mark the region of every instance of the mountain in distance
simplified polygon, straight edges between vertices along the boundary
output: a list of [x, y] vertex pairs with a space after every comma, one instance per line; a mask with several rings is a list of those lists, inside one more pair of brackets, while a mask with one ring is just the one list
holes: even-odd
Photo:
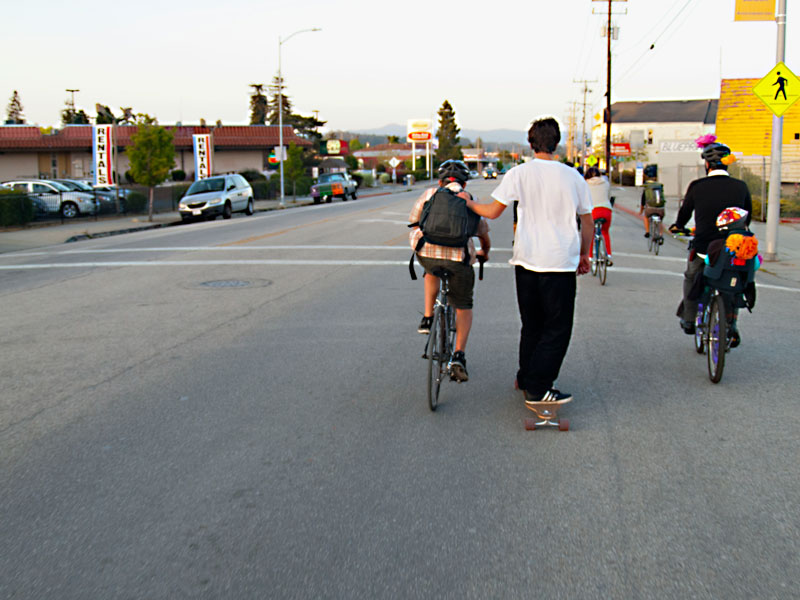
[[[462, 129], [460, 133], [462, 140], [465, 138], [473, 143], [479, 136], [483, 142], [485, 148], [491, 149], [490, 144], [519, 144], [527, 147], [527, 132], [520, 130], [502, 129], [486, 130]], [[379, 128], [359, 130], [353, 134], [360, 133], [370, 135], [386, 136], [391, 135], [399, 136], [401, 140], [405, 138], [406, 132], [406, 126], [399, 124], [388, 124]]]

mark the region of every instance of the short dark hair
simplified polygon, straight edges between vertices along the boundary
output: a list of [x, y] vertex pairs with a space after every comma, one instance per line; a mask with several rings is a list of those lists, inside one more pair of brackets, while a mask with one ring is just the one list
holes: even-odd
[[593, 166], [589, 168], [588, 168], [585, 174], [585, 179], [588, 179], [596, 177], [600, 177], [601, 175], [599, 168]]
[[555, 152], [561, 137], [558, 122], [553, 118], [548, 117], [534, 121], [529, 130], [528, 135], [528, 140], [534, 152], [541, 152], [551, 154]]

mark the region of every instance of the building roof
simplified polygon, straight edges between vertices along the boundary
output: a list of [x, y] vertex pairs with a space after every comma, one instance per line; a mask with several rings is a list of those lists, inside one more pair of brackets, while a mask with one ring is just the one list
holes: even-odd
[[[18, 150], [25, 151], [46, 151], [91, 150], [92, 142], [92, 125], [69, 125], [51, 134], [43, 134], [37, 126], [0, 126], [0, 151]], [[211, 127], [189, 126], [164, 126], [174, 134], [173, 144], [177, 150], [192, 149], [192, 135], [210, 133], [213, 137], [213, 144], [216, 149], [265, 149], [279, 145], [279, 131], [277, 126], [255, 126], [231, 126]], [[116, 127], [116, 141], [119, 146], [126, 147], [131, 145], [131, 136], [138, 130], [136, 125], [121, 125]], [[295, 134], [291, 126], [284, 126], [283, 131], [284, 145], [294, 143], [299, 146], [311, 146], [312, 142]]]
[[717, 109], [719, 101], [715, 99], [703, 99], [699, 100], [650, 101], [632, 102], [616, 102], [611, 106], [613, 123], [642, 123], [691, 122], [709, 124], [714, 124], [716, 120]]

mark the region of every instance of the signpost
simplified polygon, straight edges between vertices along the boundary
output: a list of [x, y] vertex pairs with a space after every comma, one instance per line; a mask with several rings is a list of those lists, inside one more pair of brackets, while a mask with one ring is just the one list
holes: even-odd
[[753, 87], [753, 92], [777, 117], [781, 117], [800, 97], [800, 79], [781, 61]]
[[433, 121], [429, 119], [410, 119], [407, 123], [407, 141], [412, 144], [412, 171], [416, 169], [416, 142], [424, 142], [426, 146], [426, 169], [430, 178], [431, 170], [431, 143], [433, 139]]
[[398, 158], [394, 156], [389, 160], [389, 164], [392, 169], [392, 182], [396, 184], [396, 168], [400, 163], [401, 162], [397, 159]]

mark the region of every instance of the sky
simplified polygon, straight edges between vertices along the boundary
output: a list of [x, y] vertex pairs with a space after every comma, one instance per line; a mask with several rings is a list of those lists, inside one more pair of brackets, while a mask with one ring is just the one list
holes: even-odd
[[[77, 89], [75, 105], [94, 118], [96, 103], [107, 105], [119, 116], [121, 106], [156, 117], [161, 124], [199, 124], [200, 118], [229, 125], [249, 123], [250, 83], [269, 84], [278, 71], [279, 39], [284, 83], [295, 112], [310, 115], [316, 110], [331, 130], [359, 131], [420, 118], [434, 118], [445, 98], [453, 105], [461, 128], [526, 130], [531, 120], [547, 113], [564, 122], [576, 102], [579, 119], [583, 109], [583, 80], [590, 80], [586, 111], [589, 118], [603, 106], [606, 83], [606, 39], [600, 36], [605, 17], [606, 3], [587, 0], [507, 0], [502, 3], [466, 0], [457, 3], [434, 0], [393, 3], [358, 0], [226, 0], [141, 0], [135, 3], [102, 2], [94, 0], [29, 0], [4, 11], [0, 51], [0, 100], [4, 113], [14, 90], [18, 90], [28, 124], [58, 125], [70, 89]], [[734, 22], [734, 0], [633, 0], [613, 3], [619, 36], [612, 44], [612, 101], [717, 98], [722, 78], [762, 78], [776, 63], [777, 25], [773, 22]], [[788, 2], [785, 63], [800, 77], [800, 12], [794, 16]], [[322, 31], [291, 34], [318, 26]]]

